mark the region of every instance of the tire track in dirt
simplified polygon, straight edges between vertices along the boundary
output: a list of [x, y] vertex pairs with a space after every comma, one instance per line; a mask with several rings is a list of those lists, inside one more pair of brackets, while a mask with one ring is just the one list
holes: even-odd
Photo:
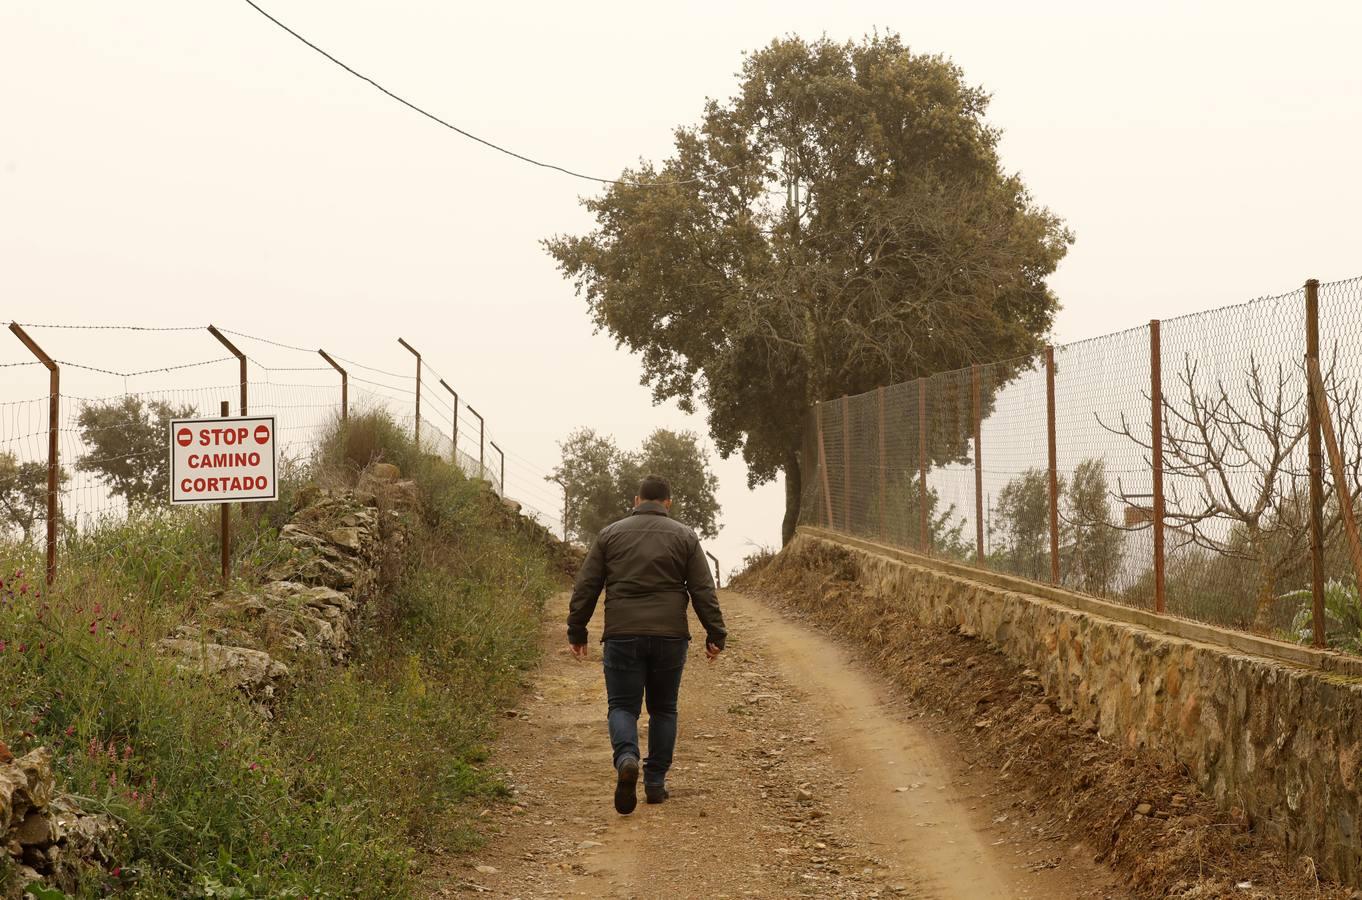
[[430, 897], [472, 892], [501, 897], [718, 898], [769, 897], [1048, 898], [1126, 896], [1080, 852], [1069, 852], [996, 817], [987, 796], [996, 789], [982, 774], [962, 772], [946, 744], [887, 711], [883, 685], [859, 671], [833, 641], [743, 595], [723, 591], [720, 598], [733, 635], [728, 649], [714, 665], [704, 661], [701, 641], [693, 641], [682, 688], [680, 734], [667, 803], [618, 817], [611, 805], [613, 781], [605, 722], [605, 697], [597, 644], [588, 662], [571, 660], [564, 643], [565, 595], [549, 604], [543, 633], [545, 656], [530, 694], [505, 729], [491, 763], [507, 771], [515, 801], [483, 811], [488, 844], [469, 858], [438, 864], [426, 876]]

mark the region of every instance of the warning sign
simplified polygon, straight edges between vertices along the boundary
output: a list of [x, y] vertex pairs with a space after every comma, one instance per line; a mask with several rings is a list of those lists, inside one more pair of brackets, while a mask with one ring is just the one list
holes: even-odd
[[273, 416], [171, 420], [169, 427], [171, 502], [177, 504], [269, 501], [277, 498], [275, 420]]

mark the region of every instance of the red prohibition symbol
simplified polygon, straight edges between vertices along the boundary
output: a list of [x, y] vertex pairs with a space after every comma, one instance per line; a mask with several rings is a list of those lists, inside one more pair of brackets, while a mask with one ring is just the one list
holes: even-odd
[[262, 424], [257, 426], [254, 432], [254, 437], [257, 443], [263, 445], [269, 442], [270, 436], [270, 431], [267, 425]]
[[192, 434], [190, 429], [186, 427], [182, 427], [177, 431], [176, 436], [177, 443], [182, 447], [187, 447], [191, 444], [192, 438]]

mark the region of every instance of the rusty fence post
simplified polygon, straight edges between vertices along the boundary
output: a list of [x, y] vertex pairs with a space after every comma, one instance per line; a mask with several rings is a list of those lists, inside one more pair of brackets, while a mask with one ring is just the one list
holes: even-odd
[[1150, 320], [1151, 419], [1152, 502], [1153, 562], [1155, 589], [1155, 612], [1162, 613], [1166, 611], [1166, 572], [1164, 479], [1163, 406], [1161, 352], [1161, 331], [1160, 320]]
[[825, 523], [827, 528], [833, 528], [833, 517], [828, 473], [823, 424], [823, 401], [818, 401], [816, 405], [816, 414], [818, 445], [820, 478], [825, 510]]
[[972, 406], [975, 482], [976, 555], [976, 562], [981, 566], [985, 565], [984, 523], [983, 508], [983, 478], [981, 448], [981, 420], [982, 416], [981, 379], [981, 368], [976, 364], [971, 366], [972, 384]]
[[498, 452], [500, 460], [499, 479], [500, 477], [500, 495], [506, 497], [505, 471], [505, 455], [503, 450], [497, 445], [495, 441], [488, 441], [489, 445]]
[[1059, 518], [1058, 511], [1059, 492], [1057, 462], [1056, 409], [1054, 347], [1047, 346], [1045, 352], [1046, 375], [1049, 509], [1050, 557], [1051, 583], [1058, 584], [1060, 580]]
[[[1307, 404], [1309, 489], [1310, 501], [1310, 538], [1312, 586], [1312, 623], [1313, 645], [1321, 649], [1327, 645], [1324, 594], [1324, 573], [1323, 556], [1324, 550], [1323, 513], [1324, 499], [1321, 425], [1317, 409], [1318, 400]], [[1306, 317], [1306, 355], [1307, 367], [1312, 361], [1317, 368], [1319, 357], [1319, 334], [1318, 281], [1312, 278], [1305, 283]], [[1313, 395], [1313, 387], [1307, 384], [1307, 390]]]
[[[229, 504], [224, 502], [220, 506], [220, 540], [221, 562], [221, 578], [224, 588], [229, 584], [231, 571], [230, 555], [231, 549], [230, 512]], [[220, 407], [220, 414], [223, 418], [230, 416], [230, 406], [228, 401], [223, 400]]]
[[849, 403], [847, 395], [843, 394], [841, 400], [843, 447], [842, 452], [843, 484], [843, 530], [848, 534], [852, 533], [851, 520], [851, 501], [852, 483], [850, 453], [850, 436]]
[[458, 430], [458, 413], [459, 399], [458, 394], [444, 379], [440, 379], [439, 383], [443, 387], [452, 395], [453, 401], [451, 462], [458, 468], [458, 451], [457, 446], [459, 433]]
[[9, 328], [26, 347], [49, 370], [49, 414], [46, 515], [46, 584], [50, 586], [55, 581], [57, 562], [57, 534], [59, 515], [59, 489], [60, 475], [59, 452], [60, 414], [60, 370], [58, 365], [24, 330], [17, 322], [11, 322]]
[[921, 552], [930, 555], [932, 548], [929, 521], [927, 477], [926, 378], [918, 378], [919, 482], [919, 547]]
[[714, 568], [715, 582], [716, 589], [721, 587], [721, 573], [718, 559], [711, 553], [709, 551], [705, 551], [705, 555], [712, 563]]
[[485, 452], [485, 423], [482, 415], [477, 412], [473, 407], [467, 406], [468, 411], [479, 420], [479, 453], [478, 457], [479, 467], [479, 478], [486, 481]]
[[1321, 434], [1330, 465], [1355, 577], [1360, 596], [1362, 596], [1362, 544], [1354, 511], [1351, 490], [1348, 484], [1345, 463], [1332, 423], [1332, 417], [1329, 409], [1327, 392], [1317, 359], [1306, 359], [1312, 399], [1321, 429]]
[[248, 407], [248, 363], [246, 355], [239, 350], [220, 330], [210, 324], [207, 329], [232, 355], [238, 359], [240, 380], [239, 415], [246, 416]]
[[421, 354], [403, 339], [398, 337], [399, 344], [413, 354], [416, 360], [415, 403], [414, 439], [418, 452], [420, 451], [421, 407], [421, 387], [422, 375]]
[[343, 368], [325, 351], [319, 349], [319, 353], [323, 359], [329, 363], [341, 376], [341, 420], [343, 424], [348, 421], [348, 372]]
[[885, 420], [885, 389], [882, 385], [877, 390], [877, 398], [878, 476], [879, 536], [881, 541], [887, 542], [886, 515], [886, 488], [887, 474]]

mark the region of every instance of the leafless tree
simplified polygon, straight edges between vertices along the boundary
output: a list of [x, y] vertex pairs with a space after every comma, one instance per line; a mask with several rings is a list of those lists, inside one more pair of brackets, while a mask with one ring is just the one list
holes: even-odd
[[[1175, 394], [1161, 397], [1165, 480], [1165, 520], [1177, 546], [1193, 545], [1255, 566], [1259, 577], [1253, 622], [1262, 627], [1268, 620], [1281, 578], [1300, 564], [1309, 545], [1307, 381], [1304, 364], [1264, 366], [1250, 354], [1245, 381], [1232, 389], [1222, 378], [1198, 380], [1199, 366], [1188, 354], [1179, 373]], [[1357, 426], [1358, 392], [1356, 384], [1342, 385], [1334, 359], [1324, 377], [1325, 388], [1345, 462], [1348, 494], [1354, 507], [1361, 492], [1362, 444]], [[1153, 461], [1148, 429], [1135, 433], [1123, 413], [1119, 427], [1102, 426], [1142, 447]], [[1337, 502], [1325, 505], [1325, 541], [1340, 529], [1341, 515]], [[1118, 480], [1117, 499], [1130, 502]]]

